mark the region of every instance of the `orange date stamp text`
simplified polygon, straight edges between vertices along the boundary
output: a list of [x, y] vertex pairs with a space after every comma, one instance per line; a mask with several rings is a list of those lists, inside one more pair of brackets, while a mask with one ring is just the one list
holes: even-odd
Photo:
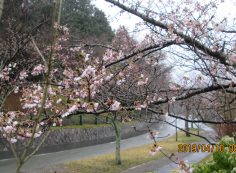
[[[224, 152], [225, 150], [225, 149], [224, 145], [220, 144], [213, 145], [209, 144], [178, 144], [178, 151], [179, 153], [184, 152], [190, 152], [194, 153], [199, 152]], [[230, 144], [228, 148], [229, 152], [236, 152], [236, 144]]]

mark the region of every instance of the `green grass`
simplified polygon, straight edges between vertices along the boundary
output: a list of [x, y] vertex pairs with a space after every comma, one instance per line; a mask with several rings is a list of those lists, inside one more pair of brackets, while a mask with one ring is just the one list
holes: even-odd
[[[154, 160], [155, 160], [160, 158], [164, 156], [160, 153], [159, 153], [155, 156], [150, 156], [149, 153], [150, 149], [153, 145], [145, 145], [145, 146], [128, 149], [121, 152], [122, 164], [123, 165], [116, 165], [115, 162], [115, 157], [114, 153], [107, 154], [90, 158], [74, 162], [69, 163], [67, 166], [70, 171], [74, 173], [119, 173], [122, 171], [134, 166]], [[202, 141], [203, 140], [199, 138], [194, 136], [188, 137], [185, 136], [185, 133], [179, 131], [178, 136], [179, 141], [177, 143], [175, 140], [175, 136], [173, 136], [167, 139], [158, 142], [159, 146], [163, 146], [163, 151], [168, 154], [175, 152], [177, 152], [177, 147], [179, 143], [186, 143]]]

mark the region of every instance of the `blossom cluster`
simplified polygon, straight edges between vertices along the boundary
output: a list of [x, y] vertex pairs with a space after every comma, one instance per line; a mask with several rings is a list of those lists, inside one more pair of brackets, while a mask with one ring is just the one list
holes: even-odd
[[[176, 171], [179, 173], [192, 173], [193, 169], [192, 168], [188, 162], [183, 160], [182, 160], [173, 153], [169, 156], [169, 159], [175, 159], [176, 163], [178, 163], [178, 169]], [[158, 145], [156, 141], [157, 136], [158, 138], [159, 132], [157, 131], [152, 131], [150, 130], [148, 135], [148, 139], [150, 139], [154, 141], [154, 143], [150, 150], [149, 154], [152, 156], [156, 155], [157, 153], [161, 151], [162, 152], [163, 147]]]
[[[24, 116], [24, 114], [23, 112], [15, 111], [11, 111], [7, 113], [0, 112], [0, 131], [4, 138], [8, 140], [8, 141], [12, 143], [16, 143], [19, 139], [20, 140], [28, 138], [31, 138], [33, 134], [32, 132], [32, 128], [34, 124], [34, 122], [29, 120], [25, 121], [21, 121], [22, 116]], [[36, 130], [33, 137], [36, 138], [41, 136], [42, 132], [39, 125], [37, 125]]]

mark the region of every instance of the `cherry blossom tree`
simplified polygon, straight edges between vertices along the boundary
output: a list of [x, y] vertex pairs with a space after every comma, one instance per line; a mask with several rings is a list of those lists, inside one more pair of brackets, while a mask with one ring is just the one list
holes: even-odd
[[[0, 133], [7, 141], [17, 161], [17, 165], [16, 172], [18, 173], [25, 162], [35, 154], [46, 138], [48, 134], [48, 132], [39, 144], [32, 150], [34, 139], [40, 137], [44, 130], [45, 126], [44, 122], [40, 122], [45, 110], [50, 108], [51, 103], [50, 96], [52, 97], [54, 94], [49, 84], [52, 77], [52, 63], [57, 44], [58, 31], [62, 29], [65, 33], [64, 28], [59, 27], [56, 20], [58, 5], [57, 3], [53, 3], [53, 16], [51, 20], [52, 31], [50, 36], [51, 40], [50, 44], [42, 54], [32, 35], [27, 35], [26, 40], [22, 39], [22, 45], [13, 51], [13, 56], [10, 52], [9, 56], [5, 55], [1, 61], [0, 82], [1, 93], [0, 122]], [[13, 92], [17, 93], [21, 91], [22, 95], [21, 103], [24, 111], [5, 111], [3, 106], [8, 95]], [[26, 49], [26, 45], [31, 48], [35, 49], [35, 53], [31, 55], [37, 55], [41, 60], [31, 66], [27, 58], [23, 57], [22, 60], [16, 58], [20, 57], [18, 54]], [[19, 140], [23, 140], [27, 139], [25, 146], [21, 151], [17, 150], [15, 145]], [[57, 119], [52, 119], [48, 118], [47, 126], [53, 124], [59, 120]], [[9, 35], [15, 41], [22, 35]], [[42, 84], [38, 83], [37, 77], [42, 80]], [[26, 61], [28, 66], [24, 67], [23, 66]], [[10, 22], [8, 26], [12, 26]], [[28, 118], [29, 115], [32, 118]], [[33, 81], [35, 79], [35, 84]], [[59, 21], [58, 17], [57, 21]], [[10, 32], [11, 28], [9, 28]]]
[[[157, 85], [152, 84], [152, 80], [148, 81], [148, 77], [143, 74], [147, 72], [147, 64], [152, 65], [154, 73], [149, 77], [154, 77], [157, 72], [157, 62], [153, 60], [143, 62], [146, 66], [141, 65], [139, 53], [133, 53], [133, 58], [130, 62], [135, 69], [135, 71], [128, 64], [124, 64], [113, 66], [109, 65], [114, 61], [119, 60], [125, 56], [123, 51], [128, 51], [129, 46], [141, 46], [133, 41], [133, 44], [122, 48], [116, 48], [117, 50], [108, 49], [102, 58], [94, 58], [78, 46], [68, 49], [67, 45], [68, 33], [67, 28], [59, 26], [55, 21], [53, 27], [56, 33], [61, 32], [63, 36], [59, 37], [52, 32], [51, 41], [49, 47], [39, 47], [34, 38], [29, 39], [35, 55], [41, 60], [31, 66], [27, 66], [27, 68], [17, 69], [19, 62], [11, 63], [11, 61], [4, 62], [1, 72], [1, 91], [7, 94], [1, 94], [3, 97], [1, 106], [3, 106], [6, 98], [11, 92], [22, 93], [21, 101], [24, 112], [16, 111], [1, 112], [1, 132], [8, 142], [15, 156], [18, 160], [18, 164], [17, 173], [24, 163], [35, 153], [46, 138], [37, 146], [31, 154], [27, 155], [33, 143], [34, 139], [42, 135], [43, 131], [47, 130], [51, 126], [62, 125], [62, 118], [76, 114], [93, 113], [96, 115], [107, 112], [112, 112], [113, 117], [111, 119], [114, 126], [118, 141], [117, 146], [117, 163], [121, 163], [120, 158], [120, 126], [118, 121], [116, 121], [116, 112], [121, 111], [124, 106], [132, 105], [134, 102], [137, 110], [148, 107], [148, 93], [154, 90]], [[140, 92], [134, 94], [137, 95], [128, 103], [117, 94], [121, 93], [126, 97], [127, 92], [135, 92], [137, 82]], [[14, 144], [19, 140], [30, 139], [22, 153], [17, 153], [16, 149]], [[168, 72], [168, 68], [159, 72], [159, 76]], [[4, 88], [9, 81], [13, 83], [5, 91]], [[127, 81], [129, 81], [126, 86], [121, 86]], [[150, 89], [144, 89], [148, 84]], [[122, 120], [127, 120], [126, 114]], [[139, 102], [134, 98], [140, 97]], [[139, 75], [130, 75], [134, 72]], [[124, 108], [125, 111], [133, 108]], [[32, 81], [36, 78], [40, 78], [38, 80]], [[128, 38], [128, 34], [123, 36]], [[112, 92], [120, 91], [116, 94]], [[32, 118], [28, 119], [29, 114]], [[109, 89], [109, 93], [105, 92]], [[142, 96], [139, 97], [141, 91]], [[114, 40], [114, 45], [117, 44]]]
[[[173, 58], [177, 57], [178, 62], [176, 64], [189, 70], [193, 70], [195, 74], [189, 79], [183, 76], [183, 78], [171, 87], [175, 92], [169, 93], [167, 97], [162, 99], [156, 100], [151, 103], [154, 105], [158, 105], [169, 102], [173, 102], [186, 99], [195, 96], [205, 94], [206, 99], [205, 100], [214, 98], [213, 94], [220, 90], [225, 94], [230, 93], [234, 93], [235, 83], [235, 64], [234, 60], [235, 54], [235, 36], [236, 32], [235, 25], [235, 19], [231, 19], [226, 17], [221, 17], [217, 12], [218, 8], [223, 1], [207, 1], [203, 2], [187, 0], [179, 1], [133, 1], [125, 0], [127, 1], [105, 0], [108, 2], [126, 12], [140, 18], [143, 21], [140, 26], [150, 31], [150, 36], [153, 42], [149, 42], [149, 48], [152, 49], [151, 44], [156, 45], [161, 44], [161, 48], [165, 49]], [[219, 116], [211, 123], [235, 123], [234, 119], [229, 120], [221, 117], [218, 113], [213, 116]], [[199, 121], [207, 122], [209, 117], [206, 116]], [[217, 106], [213, 104], [212, 107], [212, 111]], [[120, 63], [121, 60], [113, 63]], [[188, 119], [184, 118], [186, 121], [190, 121]], [[124, 61], [130, 58], [125, 58]]]
[[[171, 55], [173, 55], [173, 60], [177, 55], [178, 61], [175, 66], [181, 65], [183, 69], [186, 65], [188, 70], [192, 70], [198, 75], [193, 75], [191, 78], [184, 76], [178, 81], [177, 81], [169, 88], [174, 91], [167, 98], [154, 101], [152, 104], [157, 105], [173, 101], [183, 100], [200, 94], [213, 92], [218, 90], [222, 90], [226, 93], [234, 93], [233, 91], [235, 86], [234, 81], [235, 79], [234, 62], [233, 58], [235, 53], [235, 32], [234, 19], [220, 18], [217, 14], [217, 7], [224, 2], [212, 1], [201, 3], [197, 1], [181, 1], [175, 2], [169, 1], [161, 2], [149, 1], [145, 2], [137, 1], [122, 1], [108, 0], [106, 1], [120, 8], [125, 11], [138, 17], [144, 22], [142, 27], [146, 27], [150, 32], [151, 41], [147, 42], [149, 50], [157, 51], [162, 48]], [[112, 63], [112, 64], [121, 62], [129, 59], [129, 57], [126, 58]], [[158, 49], [152, 47], [151, 45], [159, 45]]]
[[[31, 54], [26, 57], [24, 53], [18, 60], [14, 54], [1, 63], [0, 74], [1, 99], [0, 106], [0, 132], [8, 142], [15, 156], [18, 160], [17, 173], [23, 164], [36, 152], [40, 145], [30, 154], [26, 153], [31, 147], [35, 138], [40, 136], [52, 126], [62, 125], [62, 119], [69, 116], [76, 116], [88, 113], [98, 116], [106, 113], [112, 121], [117, 137], [117, 164], [121, 163], [119, 150], [120, 132], [120, 125], [117, 119], [120, 113], [122, 120], [128, 121], [133, 118], [127, 117], [127, 112], [132, 110], [149, 112], [156, 115], [139, 120], [146, 122], [163, 122], [164, 111], [160, 111], [160, 106], [164, 104], [171, 104], [175, 102], [198, 96], [207, 97], [204, 102], [209, 103], [209, 99], [213, 99], [216, 92], [221, 91], [225, 94], [229, 93], [234, 94], [236, 85], [234, 82], [235, 78], [235, 27], [233, 22], [214, 16], [219, 2], [211, 1], [202, 3], [189, 0], [177, 1], [127, 1], [105, 0], [118, 7], [142, 19], [144, 25], [150, 32], [142, 42], [134, 41], [123, 26], [118, 30], [111, 46], [102, 46], [107, 48], [103, 56], [97, 57], [83, 47], [83, 43], [75, 46], [70, 46], [69, 33], [67, 28], [60, 25], [60, 4], [55, 4], [50, 26], [51, 30], [45, 45], [39, 45], [33, 35], [27, 35], [26, 39], [18, 38], [19, 34], [12, 34], [10, 38], [14, 39], [16, 44], [20, 39], [21, 46], [16, 45], [16, 53], [31, 48]], [[176, 57], [179, 62], [175, 64], [193, 70], [197, 73], [192, 77], [182, 76], [180, 81], [168, 82], [170, 69], [164, 62], [169, 56]], [[3, 110], [3, 105], [8, 95], [13, 92], [22, 92], [21, 104], [24, 111], [9, 111]], [[235, 120], [217, 119], [213, 121], [206, 116], [197, 120], [190, 120], [168, 112], [164, 115], [182, 119], [188, 122], [203, 122], [215, 124], [230, 123], [236, 123]], [[14, 143], [24, 139], [29, 139], [26, 147], [20, 155], [16, 151]], [[162, 150], [155, 140], [155, 133], [149, 129], [149, 133], [155, 144], [151, 150], [151, 155]], [[191, 168], [180, 159], [176, 159], [181, 171], [190, 172]], [[31, 63], [31, 56], [36, 56], [37, 62]], [[217, 105], [212, 104], [212, 110], [214, 110]], [[21, 65], [25, 60], [27, 65]], [[59, 9], [59, 13], [54, 9]]]
[[[168, 75], [170, 68], [160, 64], [162, 58], [164, 58], [164, 54], [158, 54], [147, 59], [142, 59], [141, 56], [146, 57], [150, 55], [148, 53], [141, 55], [134, 54], [128, 63], [121, 63], [110, 66], [109, 64], [124, 57], [124, 53], [129, 51], [136, 47], [141, 47], [143, 43], [139, 44], [132, 39], [124, 27], [121, 27], [117, 32], [113, 40], [112, 49], [107, 50], [102, 58], [95, 58], [88, 54], [84, 53], [81, 57], [81, 61], [73, 62], [73, 64], [78, 63], [77, 66], [68, 65], [63, 74], [65, 77], [61, 83], [66, 86], [64, 91], [67, 92], [72, 89], [75, 95], [67, 95], [71, 103], [70, 107], [67, 112], [63, 112], [61, 116], [64, 117], [69, 116], [73, 116], [80, 113], [93, 113], [97, 116], [100, 114], [107, 112], [113, 112], [107, 116], [106, 116], [111, 122], [115, 130], [116, 136], [116, 159], [118, 164], [121, 164], [120, 153], [121, 126], [120, 121], [130, 121], [132, 117], [126, 115], [131, 110], [139, 110], [147, 108], [150, 101], [149, 95], [156, 93], [155, 89], [162, 89], [168, 84]], [[75, 50], [74, 47], [71, 51], [82, 51], [78, 48]]]

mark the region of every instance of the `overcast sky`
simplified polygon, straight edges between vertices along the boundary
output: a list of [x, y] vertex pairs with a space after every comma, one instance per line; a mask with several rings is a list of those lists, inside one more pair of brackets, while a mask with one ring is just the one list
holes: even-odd
[[[94, 0], [94, 3], [97, 7], [103, 11], [104, 11], [108, 18], [112, 27], [112, 28], [116, 30], [120, 25], [124, 25], [125, 26], [131, 30], [134, 29], [136, 23], [140, 22], [139, 18], [136, 17], [127, 13], [123, 13], [121, 16], [119, 12], [120, 10], [120, 9], [116, 7], [112, 7], [110, 3], [106, 2], [103, 0]], [[224, 0], [225, 2], [221, 4], [220, 5], [218, 11], [218, 15], [232, 18], [236, 17], [236, 0]]]
[[139, 18], [133, 15], [126, 13], [120, 14], [120, 8], [113, 6], [112, 7], [110, 3], [103, 1], [105, 0], [94, 0], [95, 5], [105, 13], [108, 18], [108, 19], [113, 30], [117, 30], [119, 27], [120, 26], [124, 25], [130, 32], [135, 28], [135, 24], [141, 21]]

